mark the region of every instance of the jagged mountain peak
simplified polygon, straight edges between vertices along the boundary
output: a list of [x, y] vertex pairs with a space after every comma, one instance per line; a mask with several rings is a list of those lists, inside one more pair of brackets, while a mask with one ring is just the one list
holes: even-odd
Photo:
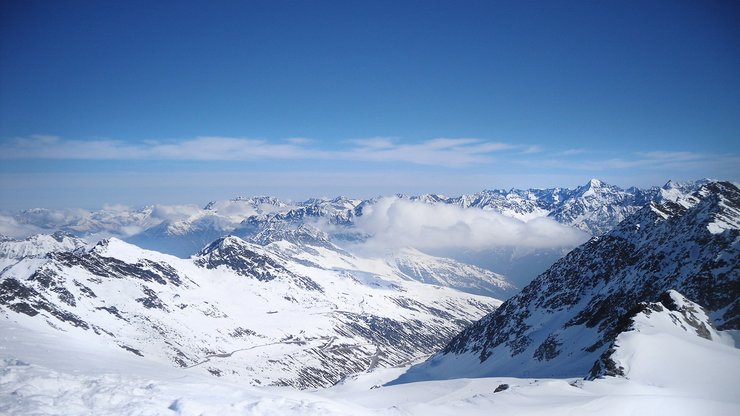
[[203, 249], [198, 255], [194, 256], [193, 260], [196, 265], [209, 269], [217, 269], [223, 267], [239, 275], [252, 278], [263, 282], [267, 282], [276, 279], [292, 283], [303, 289], [323, 292], [322, 288], [314, 281], [307, 277], [297, 275], [286, 268], [282, 263], [282, 259], [276, 258], [261, 247], [250, 243], [235, 236], [227, 236], [218, 239]]
[[601, 194], [608, 193], [613, 193], [623, 191], [619, 187], [612, 185], [606, 183], [598, 179], [590, 179], [587, 183], [583, 185], [576, 188], [575, 192], [576, 196], [581, 198], [596, 197]]
[[598, 179], [594, 178], [590, 179], [587, 185], [588, 187], [592, 188], [596, 188], [604, 186], [609, 186], [605, 184], [605, 183]]

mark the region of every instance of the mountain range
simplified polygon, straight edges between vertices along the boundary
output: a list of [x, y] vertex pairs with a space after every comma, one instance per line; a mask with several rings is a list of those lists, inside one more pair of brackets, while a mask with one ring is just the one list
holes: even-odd
[[[228, 234], [249, 235], [277, 223], [298, 225], [308, 222], [324, 222], [337, 226], [332, 229], [332, 239], [363, 238], [351, 227], [366, 207], [377, 202], [379, 198], [357, 199], [342, 197], [331, 199], [310, 199], [302, 202], [282, 201], [276, 198], [264, 197], [240, 197], [229, 200], [214, 201], [201, 208], [190, 206], [150, 206], [133, 210], [123, 207], [108, 207], [98, 211], [72, 210], [55, 210], [39, 208], [20, 211], [13, 214], [15, 220], [36, 230], [64, 231], [80, 236], [114, 236], [143, 247], [187, 258], [215, 238]], [[575, 227], [592, 235], [602, 235], [650, 201], [670, 199], [693, 191], [708, 180], [682, 183], [670, 181], [663, 186], [645, 189], [631, 188], [624, 189], [593, 179], [584, 185], [576, 188], [485, 190], [478, 193], [453, 197], [431, 194], [416, 196], [397, 195], [396, 197], [419, 203], [452, 205], [467, 209], [473, 208], [495, 212], [524, 221], [543, 217], [550, 218], [562, 224]]]
[[[259, 246], [234, 236], [218, 238], [188, 260], [146, 250], [112, 237], [89, 246], [74, 237], [57, 234], [50, 238], [36, 235], [25, 240], [7, 240], [0, 243], [4, 265], [0, 279], [0, 309], [7, 319], [19, 319], [31, 326], [43, 324], [67, 333], [91, 332], [133, 354], [199, 372], [257, 384], [288, 385], [302, 388], [330, 386], [353, 372], [406, 364], [437, 350], [458, 331], [502, 302], [490, 295], [508, 296], [515, 288], [502, 277], [488, 271], [408, 250], [389, 260], [358, 258], [319, 238], [282, 240]], [[470, 294], [453, 289], [457, 286], [466, 291], [490, 296]], [[307, 226], [293, 234], [300, 237]]]
[[[24, 327], [97, 338], [136, 357], [182, 368], [188, 372], [253, 384], [314, 388], [332, 386], [365, 371], [407, 366], [433, 354], [427, 361], [412, 367], [391, 384], [466, 377], [582, 378], [625, 377], [640, 371], [631, 360], [640, 346], [661, 338], [645, 334], [681, 334], [679, 339], [733, 345], [727, 334], [740, 327], [740, 191], [734, 183], [703, 180], [684, 184], [671, 182], [660, 188], [623, 190], [596, 180], [574, 190], [487, 191], [457, 198], [428, 195], [395, 198], [429, 206], [457, 206], [460, 212], [498, 211], [520, 223], [546, 216], [594, 234], [590, 240], [568, 252], [551, 251], [560, 258], [520, 290], [506, 275], [412, 247], [393, 248], [380, 253], [358, 249], [369, 236], [356, 223], [380, 200], [318, 199], [292, 205], [266, 196], [213, 202], [184, 219], [157, 223], [125, 241], [115, 237], [92, 241], [63, 231], [86, 224], [89, 230], [102, 230], [92, 218], [112, 218], [94, 213], [84, 222], [66, 222], [61, 231], [18, 239], [3, 237], [0, 241], [0, 316]], [[131, 244], [141, 236], [145, 242], [168, 241], [180, 248], [205, 242], [190, 256], [177, 256]], [[144, 218], [151, 223], [161, 208], [152, 207], [114, 218]], [[520, 256], [531, 260], [543, 252], [538, 250]]]

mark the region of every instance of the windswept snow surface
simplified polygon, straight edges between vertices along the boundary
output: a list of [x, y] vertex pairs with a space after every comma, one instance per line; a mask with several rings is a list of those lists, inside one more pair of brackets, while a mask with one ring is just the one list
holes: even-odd
[[[30, 320], [21, 325], [0, 319], [0, 414], [11, 416], [44, 415], [230, 415], [421, 415], [425, 416], [450, 415], [636, 415], [740, 415], [740, 399], [735, 392], [740, 382], [740, 353], [731, 346], [694, 337], [656, 336], [655, 331], [631, 333], [622, 339], [624, 351], [637, 350], [629, 378], [608, 378], [591, 381], [564, 379], [483, 378], [423, 382], [384, 387], [377, 387], [398, 375], [403, 369], [383, 369], [369, 373], [361, 373], [332, 388], [312, 391], [301, 391], [286, 387], [253, 387], [162, 365], [157, 362], [135, 357], [92, 336], [70, 337]], [[494, 393], [504, 383], [509, 389]]]

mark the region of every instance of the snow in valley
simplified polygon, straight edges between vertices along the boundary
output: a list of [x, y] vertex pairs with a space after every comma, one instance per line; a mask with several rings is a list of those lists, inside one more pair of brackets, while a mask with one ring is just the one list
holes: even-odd
[[[740, 399], [736, 390], [740, 382], [740, 354], [737, 349], [723, 343], [688, 337], [674, 331], [655, 336], [659, 328], [634, 333], [624, 339], [623, 354], [635, 366], [626, 378], [609, 377], [592, 381], [573, 379], [486, 378], [420, 382], [378, 387], [403, 372], [404, 368], [384, 369], [349, 377], [346, 381], [328, 389], [303, 391], [287, 387], [251, 387], [140, 358], [101, 342], [94, 336], [73, 339], [41, 325], [37, 329], [3, 320], [0, 324], [0, 413], [7, 415], [364, 415], [576, 415], [580, 414], [619, 415], [640, 414], [663, 415], [736, 415], [740, 410]], [[504, 383], [509, 389], [495, 392]]]

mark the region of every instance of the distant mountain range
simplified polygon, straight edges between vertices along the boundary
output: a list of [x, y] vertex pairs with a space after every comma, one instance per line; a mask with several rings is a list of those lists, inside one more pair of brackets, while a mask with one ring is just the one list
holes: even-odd
[[[311, 199], [301, 202], [289, 202], [270, 197], [240, 197], [230, 200], [209, 202], [203, 209], [194, 208], [169, 210], [151, 206], [131, 211], [119, 208], [89, 212], [82, 210], [53, 210], [38, 208], [18, 212], [13, 216], [17, 222], [52, 232], [60, 230], [80, 236], [97, 235], [115, 236], [142, 247], [186, 258], [195, 253], [215, 238], [229, 234], [241, 235], [251, 239], [253, 234], [263, 233], [265, 229], [285, 226], [296, 227], [303, 223], [321, 221], [335, 226], [331, 235], [332, 241], [361, 238], [353, 228], [353, 224], [367, 206], [374, 204], [378, 198], [364, 200], [341, 197], [333, 199]], [[575, 227], [593, 235], [604, 234], [648, 202], [669, 200], [694, 191], [708, 180], [683, 183], [669, 182], [663, 186], [646, 189], [631, 188], [623, 189], [592, 178], [586, 185], [575, 188], [489, 190], [453, 198], [432, 194], [417, 196], [396, 195], [396, 197], [422, 203], [455, 205], [465, 209], [478, 209], [497, 212], [509, 217], [525, 221], [542, 217], [550, 218], [562, 224]]]

